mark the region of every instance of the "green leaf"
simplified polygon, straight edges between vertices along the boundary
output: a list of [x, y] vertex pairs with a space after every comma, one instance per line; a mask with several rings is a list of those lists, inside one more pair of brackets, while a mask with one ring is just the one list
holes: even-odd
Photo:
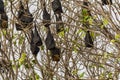
[[4, 36], [7, 34], [6, 30], [3, 29], [2, 31]]
[[108, 25], [108, 23], [109, 23], [107, 19], [104, 18], [103, 21], [103, 25], [105, 25], [103, 26]]
[[79, 78], [83, 78], [85, 73], [84, 72], [80, 74], [79, 77]]
[[91, 38], [95, 38], [95, 34], [96, 33], [92, 32], [89, 34], [93, 37]]
[[75, 32], [78, 34], [79, 34], [84, 30], [80, 29]]
[[25, 37], [21, 36], [20, 35], [19, 44], [22, 44], [24, 40], [24, 38]]
[[40, 77], [36, 72], [35, 75], [36, 80], [40, 80]]
[[99, 66], [99, 67], [105, 69], [104, 65], [102, 64], [100, 65]]
[[112, 78], [112, 73], [111, 71], [108, 75], [109, 78]]
[[93, 24], [93, 20], [90, 16], [88, 19], [89, 24], [93, 25], [91, 24]]
[[117, 41], [113, 39], [109, 42], [115, 43]]
[[58, 33], [59, 36], [64, 37], [64, 31], [62, 31]]
[[116, 34], [115, 37], [116, 40], [119, 40], [120, 38], [120, 34]]
[[20, 65], [24, 64], [24, 63], [26, 59], [26, 53], [22, 53], [21, 58], [19, 60]]
[[104, 58], [108, 58], [108, 53], [106, 51], [104, 54]]

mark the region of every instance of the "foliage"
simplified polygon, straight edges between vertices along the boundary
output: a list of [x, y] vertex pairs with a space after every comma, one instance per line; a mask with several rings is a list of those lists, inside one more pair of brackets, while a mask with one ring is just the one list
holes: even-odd
[[[44, 45], [40, 47], [39, 46], [40, 50], [37, 56], [38, 57], [33, 56], [30, 50], [29, 37], [29, 31], [16, 31], [15, 24], [17, 19], [16, 18], [17, 13], [18, 9], [19, 0], [5, 0], [5, 7], [7, 14], [9, 17], [9, 25], [7, 29], [0, 29], [0, 43], [1, 41], [0, 55], [2, 59], [6, 59], [8, 62], [12, 64], [12, 65], [7, 67], [1, 63], [0, 66], [2, 65], [0, 72], [1, 78], [0, 80], [24, 80], [22, 79], [29, 80], [68, 80], [89, 79], [111, 79], [116, 80], [120, 79], [120, 25], [120, 19], [119, 0], [114, 0], [114, 4], [112, 5], [103, 5], [95, 0], [89, 3], [91, 3], [88, 8], [90, 11], [92, 16], [86, 16], [87, 12], [87, 10], [86, 9], [82, 10], [83, 5], [81, 4], [82, 0], [61, 0], [63, 9], [63, 12], [62, 17], [65, 30], [57, 34], [55, 28], [55, 16], [53, 12], [51, 4], [51, 0], [45, 0], [48, 12], [51, 14], [51, 19], [52, 19], [50, 28], [54, 37], [55, 43], [56, 41], [56, 46], [60, 48], [61, 50], [61, 57], [59, 62], [53, 62], [50, 55], [50, 51], [46, 49], [45, 44], [42, 44]], [[29, 4], [30, 12], [32, 13], [34, 17], [34, 21], [36, 21], [39, 34], [42, 38], [42, 42], [44, 43], [47, 33], [46, 34], [47, 31], [43, 25], [41, 16], [42, 14], [42, 7], [43, 9], [42, 2], [44, 0], [29, 0]], [[94, 46], [93, 48], [89, 48], [85, 47], [84, 40], [86, 30], [90, 30], [91, 34], [94, 39]], [[82, 25], [87, 22], [88, 22], [91, 28], [87, 28]]]

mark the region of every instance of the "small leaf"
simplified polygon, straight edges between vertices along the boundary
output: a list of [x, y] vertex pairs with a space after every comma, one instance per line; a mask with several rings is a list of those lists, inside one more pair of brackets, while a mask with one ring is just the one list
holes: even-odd
[[79, 78], [83, 78], [85, 73], [84, 72], [80, 74], [79, 77]]
[[22, 44], [24, 40], [24, 37], [22, 35], [19, 40], [19, 44]]
[[62, 31], [58, 33], [59, 36], [64, 37], [64, 31]]
[[108, 53], [106, 51], [104, 54], [104, 58], [108, 58]]
[[112, 42], [113, 43], [117, 41], [113, 39], [109, 42]]
[[104, 65], [102, 64], [100, 65], [99, 66], [99, 67], [105, 69]]
[[108, 25], [108, 23], [109, 23], [107, 19], [104, 18], [103, 21], [103, 25], [105, 25], [103, 26]]
[[87, 20], [90, 22], [88, 23], [92, 25], [93, 23], [93, 19], [91, 17]]
[[6, 30], [3, 30], [3, 35], [5, 36], [7, 34]]
[[119, 40], [120, 38], [120, 34], [116, 34], [115, 37], [116, 40]]
[[40, 76], [36, 73], [35, 76], [36, 80], [40, 80]]
[[26, 53], [22, 53], [21, 58], [20, 57], [19, 62], [21, 65], [24, 64], [24, 63], [26, 59]]

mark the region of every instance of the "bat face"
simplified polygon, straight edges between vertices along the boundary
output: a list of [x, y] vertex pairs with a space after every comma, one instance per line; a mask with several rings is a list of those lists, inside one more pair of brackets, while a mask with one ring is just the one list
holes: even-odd
[[46, 48], [50, 50], [55, 47], [55, 42], [53, 36], [50, 31], [50, 29], [47, 34], [46, 41], [45, 39]]
[[2, 20], [2, 24], [1, 27], [5, 29], [8, 28], [8, 21], [4, 20]]
[[0, 23], [1, 26], [0, 27], [5, 29], [8, 28], [8, 15], [7, 17], [6, 13], [4, 13], [0, 15], [1, 16]]
[[52, 8], [54, 12], [54, 13], [59, 14], [59, 13], [63, 13], [63, 12], [60, 0], [54, 0], [52, 3]]
[[88, 47], [93, 47], [93, 43], [92, 38], [89, 32], [87, 31], [85, 38], [85, 46]]
[[110, 4], [111, 5], [112, 4], [112, 0], [102, 0], [102, 5], [109, 5]]
[[56, 47], [54, 47], [54, 48], [50, 50], [52, 56], [52, 60], [55, 61], [60, 61], [60, 49]]

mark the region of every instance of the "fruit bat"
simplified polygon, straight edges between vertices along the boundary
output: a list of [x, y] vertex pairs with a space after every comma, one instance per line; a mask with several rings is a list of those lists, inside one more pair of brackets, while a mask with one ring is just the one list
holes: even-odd
[[49, 27], [51, 18], [50, 19], [50, 15], [47, 11], [45, 5], [44, 6], [43, 13], [42, 17], [43, 15], [43, 22], [45, 25], [43, 26], [48, 27]]
[[[30, 28], [32, 26], [30, 26], [33, 21], [33, 17], [31, 13], [30, 14], [28, 6], [27, 4], [27, 9], [25, 9], [21, 1], [20, 1], [18, 15], [18, 20], [21, 22], [15, 24], [19, 24], [20, 25], [16, 25], [16, 29], [18, 30], [24, 30], [26, 28]], [[21, 29], [20, 28], [21, 26]]]
[[0, 27], [2, 28], [6, 28], [4, 29], [8, 28], [8, 17], [4, 9], [4, 5], [3, 0], [0, 0]]
[[112, 0], [102, 0], [102, 5], [109, 5], [110, 4], [111, 5], [112, 4]]
[[87, 31], [86, 34], [84, 41], [85, 39], [85, 46], [88, 47], [93, 47], [93, 41], [89, 31]]
[[50, 27], [48, 30], [47, 36], [45, 40], [45, 44], [47, 49], [50, 50], [55, 47], [55, 43], [52, 33], [51, 35]]
[[33, 55], [37, 56], [37, 55], [39, 51], [39, 49], [37, 45], [35, 44], [33, 38], [34, 40], [34, 35], [33, 31], [31, 31], [31, 35], [30, 48]]
[[56, 47], [55, 47], [50, 50], [52, 59], [54, 61], [60, 61], [60, 49]]
[[63, 13], [63, 12], [60, 0], [54, 0], [52, 3], [52, 8], [55, 14], [58, 14]]
[[37, 46], [41, 46], [42, 44], [42, 42], [41, 37], [40, 37], [36, 27], [36, 23], [35, 26], [35, 30], [34, 28], [33, 38], [32, 36], [34, 44]]

